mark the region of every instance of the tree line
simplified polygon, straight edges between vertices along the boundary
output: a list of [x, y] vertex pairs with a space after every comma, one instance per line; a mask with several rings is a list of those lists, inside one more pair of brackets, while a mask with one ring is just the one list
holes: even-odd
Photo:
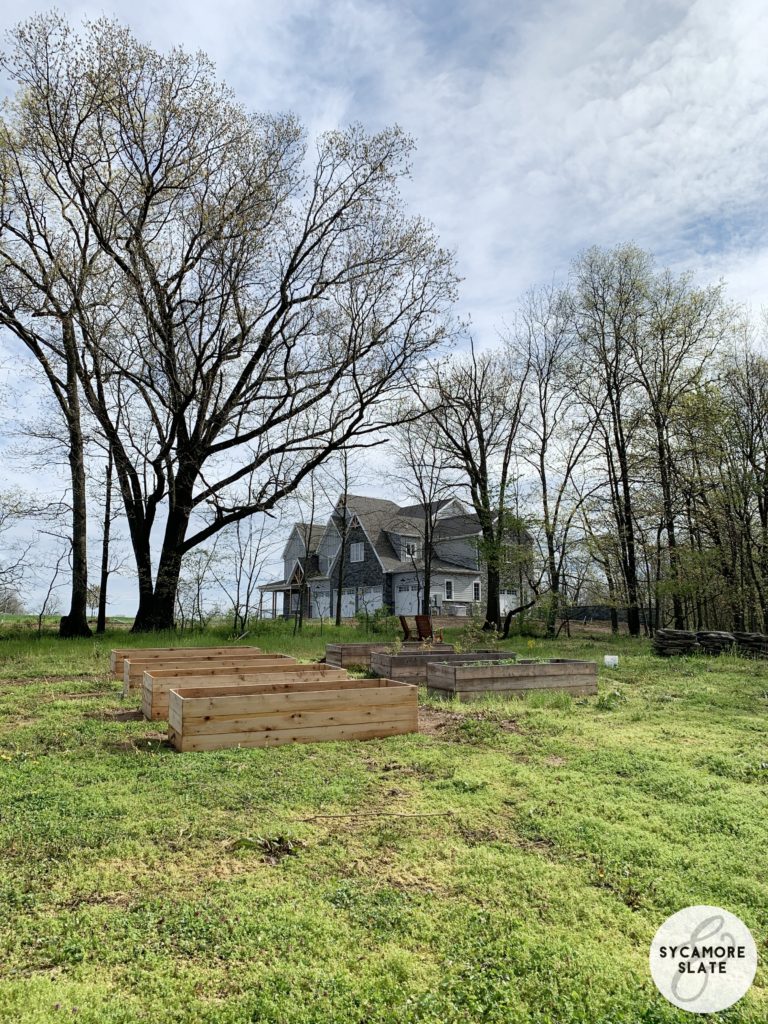
[[[59, 14], [43, 14], [18, 25], [1, 64], [13, 91], [0, 120], [0, 321], [13, 352], [24, 352], [46, 388], [56, 415], [47, 436], [66, 457], [69, 482], [66, 510], [70, 598], [61, 633], [87, 636], [89, 494], [99, 465], [102, 547], [99, 568], [100, 628], [114, 559], [109, 540], [116, 514], [125, 522], [139, 591], [135, 631], [172, 627], [185, 564], [213, 573], [206, 547], [223, 537], [240, 569], [234, 587], [253, 588], [241, 567], [259, 562], [248, 525], [276, 513], [332, 460], [387, 442], [399, 487], [423, 505], [423, 596], [429, 601], [433, 533], [441, 496], [459, 491], [478, 518], [486, 577], [485, 622], [500, 626], [500, 590], [513, 581], [553, 634], [575, 605], [602, 604], [636, 636], [663, 626], [768, 630], [768, 368], [756, 329], [719, 286], [700, 287], [691, 276], [658, 268], [649, 254], [631, 245], [590, 249], [575, 258], [566, 281], [527, 294], [493, 348], [463, 335], [452, 313], [459, 283], [453, 254], [442, 248], [431, 225], [404, 209], [397, 187], [408, 173], [413, 141], [395, 127], [371, 134], [358, 126], [325, 134], [312, 145], [295, 117], [247, 112], [202, 55], [155, 51], [117, 23], [103, 18], [77, 31]], [[6, 545], [0, 555], [0, 592], [10, 593], [22, 577], [25, 552]], [[0, 501], [0, 534], [34, 514], [29, 501], [6, 490]]]

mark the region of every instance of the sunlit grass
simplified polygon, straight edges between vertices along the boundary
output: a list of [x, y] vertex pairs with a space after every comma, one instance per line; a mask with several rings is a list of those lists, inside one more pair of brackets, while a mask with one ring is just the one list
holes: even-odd
[[[422, 698], [429, 732], [388, 740], [179, 755], [163, 744], [162, 724], [123, 719], [139, 700], [123, 701], [107, 670], [109, 648], [135, 642], [123, 632], [99, 641], [0, 638], [0, 1020], [26, 1023], [69, 1019], [110, 1024], [395, 1022], [533, 1024], [663, 1024], [695, 1021], [764, 1024], [768, 1017], [765, 967], [745, 1000], [719, 1016], [696, 1017], [669, 1006], [651, 984], [647, 963], [649, 941], [665, 916], [691, 903], [721, 904], [746, 920], [763, 952], [768, 934], [768, 875], [765, 868], [768, 761], [768, 666], [732, 658], [660, 660], [649, 655], [647, 643], [622, 640], [507, 641], [505, 648], [530, 657], [569, 656], [600, 660], [599, 695], [585, 699], [549, 694], [463, 705]], [[284, 623], [268, 623], [246, 639], [264, 649], [317, 658], [336, 630], [309, 625], [297, 640]], [[603, 653], [619, 653], [619, 669], [602, 668]], [[195, 644], [220, 643], [221, 633], [195, 636]], [[343, 639], [362, 639], [347, 626]]]

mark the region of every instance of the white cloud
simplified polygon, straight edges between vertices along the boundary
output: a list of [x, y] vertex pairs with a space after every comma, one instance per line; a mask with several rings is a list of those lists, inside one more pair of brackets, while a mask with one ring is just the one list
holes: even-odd
[[[208, 51], [245, 103], [253, 108], [295, 110], [313, 132], [358, 119], [372, 128], [398, 121], [419, 140], [412, 181], [404, 191], [411, 206], [434, 221], [445, 243], [456, 250], [463, 278], [461, 312], [472, 317], [479, 340], [490, 341], [518, 295], [532, 284], [565, 273], [572, 255], [586, 246], [632, 240], [656, 252], [662, 262], [694, 269], [702, 280], [731, 279], [733, 296], [759, 307], [768, 300], [768, 219], [763, 211], [768, 148], [768, 77], [765, 73], [768, 8], [757, 0], [654, 0], [640, 4], [623, 0], [496, 3], [487, 0], [435, 2], [417, 5], [371, 0], [291, 0], [281, 5], [228, 0], [213, 6], [200, 0], [172, 0], [161, 5], [145, 0], [119, 0], [107, 12], [129, 22], [139, 35], [162, 48], [176, 43]], [[103, 8], [59, 1], [59, 7], [74, 18], [101, 15]], [[18, 14], [6, 8], [0, 26], [9, 26]]]

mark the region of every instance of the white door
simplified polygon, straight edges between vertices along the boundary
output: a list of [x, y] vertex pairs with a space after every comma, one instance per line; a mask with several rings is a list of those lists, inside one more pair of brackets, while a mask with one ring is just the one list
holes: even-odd
[[341, 612], [342, 618], [351, 618], [355, 616], [355, 593], [354, 589], [345, 589], [342, 591]]
[[419, 613], [418, 600], [419, 589], [417, 585], [401, 584], [395, 588], [395, 615], [414, 615]]
[[327, 588], [311, 589], [311, 603], [310, 616], [318, 618], [329, 618], [331, 614], [330, 609], [330, 595]]
[[366, 587], [361, 591], [359, 602], [359, 613], [371, 615], [383, 605], [383, 587]]

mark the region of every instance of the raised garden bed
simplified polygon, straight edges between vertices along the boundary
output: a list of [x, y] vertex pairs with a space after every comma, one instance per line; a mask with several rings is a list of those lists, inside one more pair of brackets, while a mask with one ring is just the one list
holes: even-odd
[[289, 665], [290, 671], [285, 671], [283, 666], [271, 669], [224, 675], [217, 674], [201, 675], [160, 676], [146, 671], [143, 678], [142, 707], [144, 717], [149, 720], [167, 720], [169, 709], [169, 694], [171, 689], [188, 688], [202, 689], [223, 688], [235, 692], [247, 687], [275, 684], [314, 682], [318, 689], [324, 689], [348, 678], [346, 670], [320, 665], [315, 666]]
[[170, 691], [168, 738], [179, 752], [206, 751], [237, 747], [264, 747], [288, 743], [371, 739], [419, 731], [416, 687], [386, 679], [363, 680], [347, 679], [336, 682], [333, 688], [319, 689], [315, 682], [276, 683], [244, 687], [236, 692], [223, 688], [183, 688]]
[[499, 664], [483, 663], [458, 664], [435, 660], [429, 664], [427, 672], [428, 695], [467, 701], [475, 700], [487, 694], [519, 696], [535, 690], [550, 690], [566, 692], [577, 696], [597, 694], [597, 664], [592, 662], [559, 659], [545, 662], [520, 661]]
[[509, 652], [487, 651], [476, 651], [459, 654], [455, 653], [444, 654], [433, 649], [426, 651], [421, 648], [416, 652], [403, 652], [396, 654], [375, 651], [371, 656], [371, 671], [378, 676], [415, 684], [425, 684], [427, 680], [427, 665], [431, 662], [438, 661], [452, 663], [481, 660], [495, 661], [517, 657]]
[[166, 648], [143, 648], [113, 649], [110, 653], [110, 669], [116, 678], [123, 679], [123, 668], [125, 659], [139, 659], [161, 661], [171, 658], [178, 660], [189, 658], [193, 660], [212, 655], [228, 655], [241, 652], [260, 653], [260, 648], [252, 646], [243, 646], [233, 645], [228, 647]]
[[[326, 644], [326, 663], [341, 667], [359, 666], [369, 668], [372, 653], [385, 653], [392, 647], [392, 643], [373, 642], [367, 643]], [[403, 653], [413, 652], [417, 653], [425, 650], [424, 644], [420, 642], [410, 642], [401, 644]], [[454, 652], [453, 644], [433, 644], [429, 650], [442, 654]]]
[[211, 656], [198, 660], [191, 659], [150, 661], [125, 659], [124, 664], [124, 695], [130, 690], [141, 688], [144, 672], [149, 670], [152, 674], [163, 672], [174, 674], [206, 674], [210, 672], [229, 673], [276, 664], [295, 664], [295, 658], [280, 654], [250, 654], [231, 657], [219, 656]]

